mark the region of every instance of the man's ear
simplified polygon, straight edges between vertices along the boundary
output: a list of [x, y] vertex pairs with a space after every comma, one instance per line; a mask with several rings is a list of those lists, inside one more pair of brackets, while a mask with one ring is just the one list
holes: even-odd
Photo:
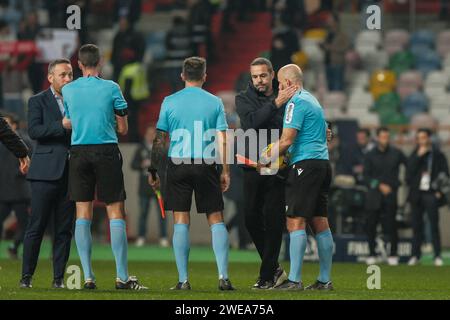
[[181, 73], [180, 76], [183, 82], [185, 82], [186, 81], [183, 73]]
[[50, 84], [54, 83], [53, 82], [53, 74], [49, 73], [47, 76], [47, 78]]
[[82, 64], [78, 59], [78, 66], [81, 71], [83, 66]]
[[206, 72], [203, 77], [203, 82], [206, 82], [207, 76]]

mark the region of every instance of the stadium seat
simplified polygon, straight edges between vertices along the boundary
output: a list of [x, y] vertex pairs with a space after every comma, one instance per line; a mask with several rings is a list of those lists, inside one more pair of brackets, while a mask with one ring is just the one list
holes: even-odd
[[404, 85], [413, 86], [419, 89], [422, 88], [423, 84], [423, 78], [420, 72], [414, 71], [409, 71], [401, 74], [398, 80], [398, 84], [400, 85]]
[[370, 91], [374, 99], [376, 101], [380, 95], [393, 91], [396, 85], [396, 79], [395, 75], [392, 71], [388, 70], [378, 70], [371, 75], [370, 82]]
[[425, 86], [424, 91], [427, 96], [429, 98], [441, 95], [445, 95], [446, 93], [446, 89], [443, 87]]
[[365, 126], [378, 127], [380, 124], [380, 120], [378, 114], [374, 113], [368, 113], [363, 117], [359, 118], [359, 124], [360, 122], [361, 126]]
[[431, 50], [428, 51], [423, 53], [420, 57], [416, 57], [415, 64], [416, 69], [420, 71], [421, 71], [425, 78], [428, 73], [433, 71], [438, 70], [441, 68], [441, 59], [439, 55], [435, 51]]
[[369, 80], [370, 76], [369, 72], [365, 71], [355, 71], [349, 74], [349, 87], [352, 88], [367, 88], [369, 84]]
[[373, 100], [372, 95], [364, 90], [354, 90], [350, 95], [348, 103], [348, 110], [352, 109], [363, 110], [367, 111], [371, 108], [373, 104]]
[[389, 106], [388, 104], [384, 104], [384, 105], [379, 106], [376, 108], [376, 112], [378, 113], [381, 125], [388, 125], [395, 124], [399, 125], [408, 123], [408, 119], [399, 111], [398, 106], [393, 106], [395, 105]]
[[448, 53], [444, 59], [442, 64], [443, 66], [443, 71], [447, 73], [448, 74], [450, 74], [450, 53]]
[[308, 57], [304, 51], [296, 51], [291, 57], [291, 61], [298, 66], [303, 69], [307, 65], [308, 61]]
[[309, 39], [302, 39], [301, 44], [302, 42], [302, 49], [304, 52], [308, 57], [308, 61], [310, 66], [315, 70], [317, 70], [323, 66], [324, 58], [324, 53], [322, 49], [321, 49], [316, 41]]
[[166, 47], [165, 43], [166, 33], [165, 31], [161, 31], [157, 32], [152, 32], [147, 35], [146, 42], [146, 48], [151, 52], [153, 60], [161, 60], [165, 58], [166, 56]]
[[379, 31], [370, 31], [367, 30], [359, 32], [355, 40], [355, 45], [356, 47], [361, 46], [370, 46], [379, 47], [381, 44], [382, 39], [381, 34]]
[[418, 113], [413, 116], [410, 121], [410, 125], [417, 128], [426, 128], [433, 129], [438, 125], [438, 121], [431, 115], [426, 113]]
[[393, 30], [387, 31], [384, 40], [384, 48], [389, 55], [391, 56], [391, 55], [403, 50], [407, 47], [409, 40], [409, 36], [410, 38], [408, 31], [399, 29], [395, 29], [397, 30]]
[[351, 49], [349, 50], [348, 50], [345, 57], [346, 65], [347, 66], [353, 69], [355, 69], [359, 67], [361, 63], [361, 58], [355, 49]]
[[323, 102], [323, 105], [325, 108], [343, 110], [347, 105], [347, 98], [345, 93], [340, 91], [332, 91], [325, 94]]
[[435, 36], [433, 32], [429, 30], [420, 30], [415, 32], [411, 35], [410, 42], [411, 47], [417, 46], [418, 45], [422, 45], [426, 46], [430, 48], [433, 48], [435, 43]]
[[313, 28], [315, 29], [310, 29], [306, 31], [303, 35], [303, 38], [317, 41], [321, 42], [324, 41], [327, 35], [327, 33], [326, 29], [320, 28]]
[[441, 58], [445, 58], [450, 52], [450, 30], [446, 30], [439, 33], [436, 42], [436, 50], [438, 54], [439, 54]]
[[425, 87], [441, 87], [445, 88], [449, 85], [450, 79], [450, 75], [444, 72], [440, 71], [433, 71], [428, 74], [425, 80]]
[[388, 68], [394, 72], [397, 76], [397, 77], [402, 73], [413, 68], [414, 64], [414, 57], [411, 52], [407, 51], [399, 51], [392, 55], [389, 60]]
[[449, 110], [450, 112], [450, 94], [446, 93], [445, 94], [429, 96], [430, 104], [430, 109], [440, 109]]
[[428, 52], [432, 51], [433, 50], [429, 47], [425, 45], [416, 45], [414, 46], [410, 46], [410, 48], [409, 50], [412, 54], [413, 55], [416, 62], [420, 60], [422, 56], [428, 54]]
[[410, 119], [411, 119], [413, 115], [420, 113], [426, 113], [428, 109], [428, 105], [429, 103], [427, 98], [424, 93], [418, 92], [416, 92], [409, 95], [402, 101], [401, 108], [403, 114]]
[[448, 118], [450, 115], [450, 110], [448, 107], [447, 109], [435, 108], [431, 107], [429, 111], [430, 115], [432, 115], [434, 119]]
[[378, 112], [381, 111], [387, 110], [392, 111], [392, 110], [396, 111], [399, 109], [400, 105], [400, 97], [394, 92], [390, 92], [388, 93], [382, 94], [376, 101], [374, 106], [374, 110]]

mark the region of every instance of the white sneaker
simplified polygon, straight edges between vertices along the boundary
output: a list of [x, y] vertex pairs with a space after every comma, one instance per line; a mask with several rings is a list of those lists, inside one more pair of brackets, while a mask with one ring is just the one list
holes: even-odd
[[135, 245], [138, 247], [143, 247], [145, 243], [145, 239], [144, 237], [140, 237], [136, 240]]
[[159, 240], [159, 244], [160, 246], [165, 248], [169, 247], [169, 242], [167, 238], [162, 238]]
[[438, 267], [440, 267], [444, 265], [444, 263], [441, 257], [436, 257], [434, 260], [434, 265]]
[[367, 257], [366, 262], [367, 265], [373, 265], [377, 263], [377, 261], [376, 257], [372, 256], [368, 256], [370, 257]]
[[421, 249], [422, 253], [431, 253], [433, 252], [433, 248], [432, 244], [428, 243], [421, 245]]
[[419, 264], [419, 259], [418, 261], [417, 257], [414, 256], [410, 258], [407, 264], [409, 265], [407, 266], [414, 266]]
[[389, 258], [388, 256], [387, 262], [389, 266], [398, 266], [399, 262], [399, 258], [396, 256], [390, 256]]

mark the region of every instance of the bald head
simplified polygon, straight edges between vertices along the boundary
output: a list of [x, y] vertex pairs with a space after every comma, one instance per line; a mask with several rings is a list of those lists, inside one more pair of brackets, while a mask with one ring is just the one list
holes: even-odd
[[281, 83], [286, 83], [287, 85], [288, 86], [293, 85], [297, 85], [301, 86], [302, 84], [303, 78], [303, 74], [301, 69], [298, 65], [294, 64], [288, 64], [280, 69], [278, 72], [278, 81]]

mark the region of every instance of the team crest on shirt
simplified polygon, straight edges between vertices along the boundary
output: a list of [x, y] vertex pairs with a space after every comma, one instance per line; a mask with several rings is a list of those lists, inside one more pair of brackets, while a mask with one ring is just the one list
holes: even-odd
[[294, 109], [295, 105], [292, 101], [291, 103], [288, 104], [286, 110], [286, 116], [285, 123], [288, 124], [292, 122]]

